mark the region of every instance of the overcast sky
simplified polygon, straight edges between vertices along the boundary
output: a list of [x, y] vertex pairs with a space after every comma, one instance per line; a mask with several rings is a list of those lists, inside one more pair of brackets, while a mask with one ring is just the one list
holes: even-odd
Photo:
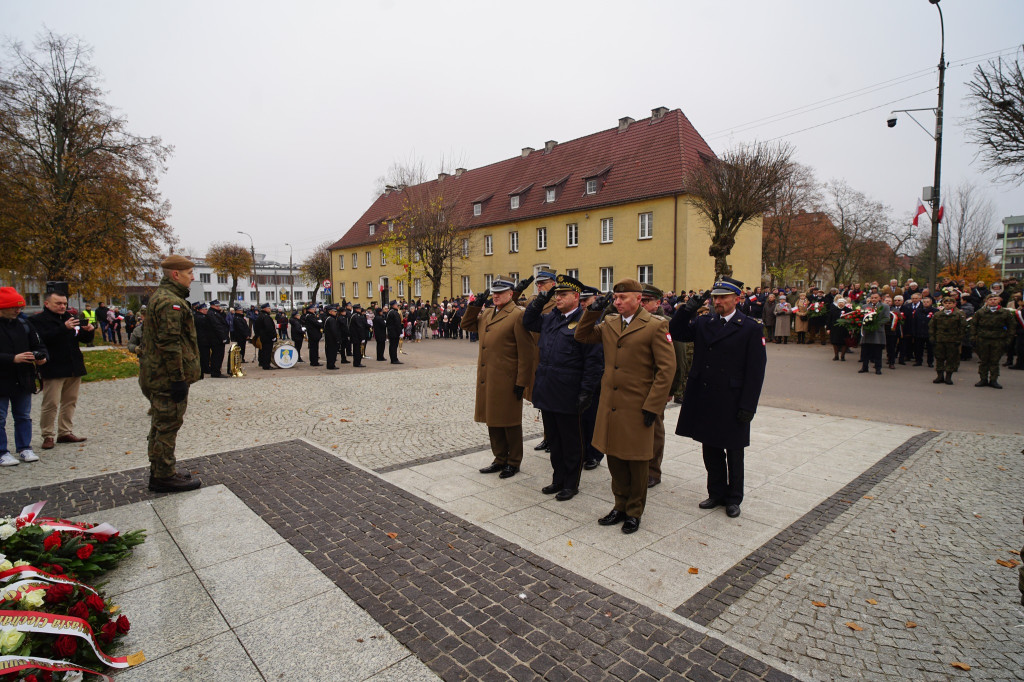
[[[157, 135], [176, 148], [160, 188], [173, 207], [171, 221], [182, 242], [202, 253], [212, 241], [249, 241], [236, 230], [251, 232], [257, 251], [287, 263], [290, 241], [298, 263], [321, 241], [340, 238], [372, 202], [375, 180], [393, 162], [421, 157], [434, 172], [442, 156], [470, 169], [514, 156], [525, 146], [540, 148], [549, 138], [562, 142], [615, 126], [619, 117], [645, 118], [653, 107], [681, 108], [717, 153], [737, 143], [786, 135], [800, 161], [813, 167], [821, 180], [840, 178], [903, 215], [913, 209], [922, 186], [932, 184], [935, 143], [905, 116], [894, 130], [884, 124], [891, 108], [935, 107], [940, 40], [938, 11], [925, 0], [755, 0], [432, 2], [426, 0], [246, 2], [175, 0], [171, 2], [0, 0], [0, 35], [29, 43], [45, 29], [76, 35], [91, 46], [109, 99], [139, 135]], [[996, 184], [981, 173], [965, 135], [965, 85], [981, 55], [1012, 54], [1024, 38], [1024, 2], [1017, 0], [943, 0], [947, 60], [943, 187], [972, 180], [992, 199], [997, 218], [1024, 213], [1024, 188]], [[824, 106], [779, 120], [776, 116], [824, 100]], [[933, 114], [924, 111], [918, 118], [931, 130]]]

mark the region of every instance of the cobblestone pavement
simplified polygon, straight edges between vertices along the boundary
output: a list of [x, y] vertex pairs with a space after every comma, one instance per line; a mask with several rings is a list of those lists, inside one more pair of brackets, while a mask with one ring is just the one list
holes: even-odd
[[[1024, 497], [1024, 462], [1021, 438], [959, 433], [933, 439], [759, 582], [709, 625], [712, 629], [765, 654], [799, 665], [822, 678], [947, 680], [952, 679], [1004, 680], [1024, 677], [1024, 615], [1017, 586], [1017, 569], [998, 564], [996, 560], [1018, 561], [1022, 542], [1021, 501]], [[950, 666], [953, 661], [971, 666], [968, 672]]]

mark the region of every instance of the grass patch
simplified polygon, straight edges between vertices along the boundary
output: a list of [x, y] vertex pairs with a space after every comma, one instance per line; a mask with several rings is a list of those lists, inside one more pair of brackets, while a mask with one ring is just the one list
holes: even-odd
[[106, 350], [88, 351], [83, 353], [87, 373], [83, 378], [83, 382], [91, 382], [136, 377], [139, 373], [139, 364], [137, 356], [124, 349], [110, 349]]

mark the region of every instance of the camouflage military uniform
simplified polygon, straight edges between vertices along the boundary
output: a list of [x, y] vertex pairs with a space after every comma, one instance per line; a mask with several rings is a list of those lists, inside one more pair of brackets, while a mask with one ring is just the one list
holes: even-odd
[[688, 376], [692, 363], [693, 355], [693, 342], [682, 342], [673, 340], [673, 345], [676, 355], [677, 369], [670, 394], [681, 401], [684, 395]]
[[981, 380], [978, 385], [994, 384], [998, 386], [997, 380], [1000, 369], [1000, 360], [1009, 341], [1015, 333], [1013, 314], [1009, 309], [998, 307], [994, 312], [984, 305], [971, 319], [972, 341], [979, 358], [979, 373]]
[[949, 311], [944, 309], [935, 313], [929, 321], [929, 338], [934, 342], [935, 368], [937, 372], [956, 372], [959, 366], [960, 358], [960, 346], [967, 323], [966, 318], [962, 312], [956, 309]]
[[183, 381], [192, 384], [201, 379], [198, 345], [193, 316], [185, 298], [189, 292], [188, 288], [165, 277], [149, 300], [147, 320], [143, 326], [142, 353], [140, 359], [139, 383], [143, 393], [150, 402], [151, 427], [148, 438], [148, 453], [151, 464], [151, 476], [160, 478], [175, 476], [175, 446], [177, 431], [182, 425], [188, 401], [174, 402], [171, 397], [171, 383]]

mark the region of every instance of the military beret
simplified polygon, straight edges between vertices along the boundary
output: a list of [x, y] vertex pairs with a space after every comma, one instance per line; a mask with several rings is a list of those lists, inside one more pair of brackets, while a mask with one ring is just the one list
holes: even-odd
[[177, 254], [172, 254], [160, 263], [160, 267], [164, 269], [176, 270], [181, 271], [191, 269], [195, 267], [193, 262], [182, 256]]
[[576, 279], [560, 273], [555, 279], [555, 285], [552, 290], [555, 292], [568, 291], [581, 292], [583, 288], [582, 283]]
[[613, 293], [625, 293], [629, 292], [642, 293], [643, 287], [639, 281], [629, 278], [625, 278], [617, 282], [613, 287]]
[[662, 291], [656, 287], [650, 284], [644, 284], [642, 288], [642, 297], [647, 297], [656, 299], [660, 300], [664, 295]]
[[941, 298], [941, 303], [946, 304], [944, 303], [951, 302], [955, 302], [955, 298], [951, 296], [945, 296]]

